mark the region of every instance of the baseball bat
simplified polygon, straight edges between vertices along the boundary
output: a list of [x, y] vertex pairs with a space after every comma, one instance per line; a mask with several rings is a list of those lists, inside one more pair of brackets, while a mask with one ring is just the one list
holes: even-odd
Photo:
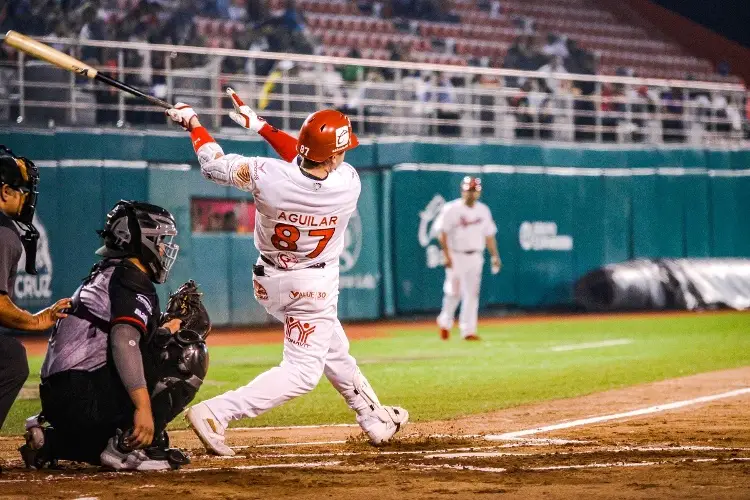
[[5, 39], [5, 43], [25, 53], [59, 67], [111, 86], [147, 101], [157, 106], [167, 109], [174, 107], [169, 103], [147, 94], [135, 88], [109, 76], [74, 58], [49, 46], [12, 30], [7, 32]]

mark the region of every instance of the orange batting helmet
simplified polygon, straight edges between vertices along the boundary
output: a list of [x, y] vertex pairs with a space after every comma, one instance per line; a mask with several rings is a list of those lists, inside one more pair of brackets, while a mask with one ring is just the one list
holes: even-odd
[[462, 181], [461, 186], [462, 191], [472, 191], [481, 192], [482, 188], [481, 179], [478, 177], [465, 176]]
[[325, 109], [311, 114], [305, 121], [300, 130], [297, 146], [297, 151], [302, 157], [315, 162], [323, 162], [335, 154], [355, 148], [359, 145], [358, 139], [352, 130], [351, 122], [347, 116], [337, 110]]

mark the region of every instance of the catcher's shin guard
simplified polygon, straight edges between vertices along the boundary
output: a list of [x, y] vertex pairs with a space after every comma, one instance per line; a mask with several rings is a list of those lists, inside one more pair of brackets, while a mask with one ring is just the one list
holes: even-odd
[[164, 337], [156, 336], [152, 344], [157, 360], [157, 378], [151, 394], [151, 399], [157, 432], [163, 429], [192, 402], [201, 386], [208, 370], [209, 357], [207, 348], [203, 339], [187, 330], [182, 330], [173, 335]]

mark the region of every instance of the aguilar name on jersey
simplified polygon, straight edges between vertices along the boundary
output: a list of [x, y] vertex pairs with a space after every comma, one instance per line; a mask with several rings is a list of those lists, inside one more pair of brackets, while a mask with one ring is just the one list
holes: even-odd
[[344, 239], [347, 225], [352, 214], [355, 210], [361, 189], [360, 179], [355, 169], [347, 163], [343, 163], [325, 179], [314, 178], [301, 169], [297, 164], [271, 158], [255, 157], [228, 154], [204, 163], [204, 172], [210, 169], [209, 162], [222, 162], [229, 165], [230, 183], [239, 188], [252, 193], [255, 199], [257, 214], [254, 235], [255, 245], [261, 254], [283, 269], [300, 269], [323, 263], [327, 266], [338, 265], [339, 257], [344, 247]]

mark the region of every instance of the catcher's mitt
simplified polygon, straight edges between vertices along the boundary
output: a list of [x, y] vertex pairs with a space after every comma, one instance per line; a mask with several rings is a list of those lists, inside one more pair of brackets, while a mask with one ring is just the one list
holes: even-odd
[[211, 322], [207, 311], [201, 300], [202, 293], [198, 291], [197, 285], [192, 279], [178, 287], [177, 291], [170, 295], [165, 312], [161, 315], [161, 324], [176, 318], [182, 320], [181, 330], [185, 329], [194, 331], [204, 339], [207, 337], [211, 329]]

